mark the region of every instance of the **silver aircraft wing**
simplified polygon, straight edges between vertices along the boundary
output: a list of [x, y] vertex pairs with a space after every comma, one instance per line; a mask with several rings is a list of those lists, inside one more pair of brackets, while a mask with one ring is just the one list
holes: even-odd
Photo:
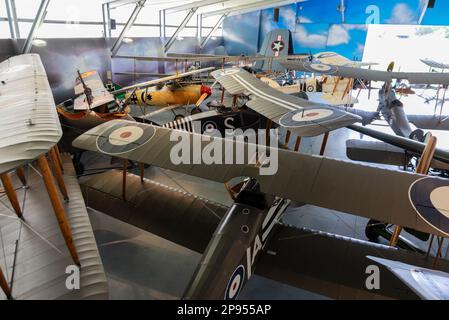
[[250, 98], [246, 105], [262, 115], [283, 127], [295, 133], [299, 136], [314, 136], [340, 128], [352, 124], [361, 120], [358, 116], [331, 107], [327, 105], [313, 102], [290, 95], [284, 93], [271, 87], [244, 70], [234, 68], [230, 69], [212, 71], [212, 76], [232, 95], [244, 94]]
[[319, 63], [284, 59], [278, 62], [286, 69], [320, 74], [345, 78], [364, 79], [362, 80], [374, 81], [391, 82], [394, 80], [406, 80], [411, 84], [432, 84], [449, 85], [449, 73], [419, 72], [395, 72], [374, 70], [348, 66], [341, 66]]
[[62, 132], [52, 92], [44, 67], [38, 54], [26, 54], [12, 57], [0, 63], [0, 108], [2, 115], [0, 119], [0, 174], [7, 172], [36, 159], [40, 155], [49, 151], [61, 138]]

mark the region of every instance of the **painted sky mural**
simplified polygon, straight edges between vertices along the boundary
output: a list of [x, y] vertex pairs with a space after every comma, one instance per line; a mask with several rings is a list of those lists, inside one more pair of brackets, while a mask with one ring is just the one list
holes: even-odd
[[[351, 59], [362, 59], [369, 24], [397, 24], [402, 25], [417, 24], [423, 12], [426, 0], [345, 0], [346, 8], [344, 15], [344, 24], [342, 24], [342, 14], [337, 9], [341, 2], [340, 0], [309, 0], [305, 2], [280, 7], [279, 22], [274, 22], [274, 9], [267, 9], [246, 14], [228, 17], [224, 24], [224, 42], [229, 54], [235, 55], [240, 54], [253, 54], [257, 52], [263, 40], [264, 35], [275, 28], [287, 28], [292, 32], [294, 49], [294, 53], [315, 53], [321, 51], [335, 51]], [[449, 1], [438, 1], [434, 9], [428, 9], [423, 16], [422, 24], [448, 24], [448, 21], [441, 21], [444, 12], [449, 11]]]

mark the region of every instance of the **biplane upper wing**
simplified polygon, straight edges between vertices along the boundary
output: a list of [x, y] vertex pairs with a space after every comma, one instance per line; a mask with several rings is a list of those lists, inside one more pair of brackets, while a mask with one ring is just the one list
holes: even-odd
[[[236, 177], [253, 177], [259, 181], [262, 192], [284, 198], [391, 223], [436, 235], [449, 236], [449, 180], [392, 170], [338, 160], [308, 155], [280, 149], [270, 149], [270, 156], [278, 153], [277, 161], [270, 161], [270, 165], [277, 166], [273, 175], [261, 174], [261, 168], [251, 164], [237, 164], [237, 154], [247, 154], [255, 146], [237, 141], [225, 142], [220, 138], [203, 139], [201, 135], [155, 127], [149, 125], [127, 121], [114, 120], [103, 124], [90, 130], [77, 138], [73, 143], [74, 147], [119, 157], [142, 163], [149, 164], [222, 183], [227, 182]], [[218, 144], [221, 152], [215, 155], [221, 159], [209, 165], [197, 164], [174, 163], [170, 158], [181, 149], [179, 142], [181, 136], [189, 155], [198, 156], [198, 150], [211, 149], [210, 143]], [[265, 167], [267, 161], [261, 161]], [[194, 162], [189, 156], [189, 163]]]
[[2, 113], [0, 120], [0, 173], [5, 173], [36, 158], [50, 149], [60, 140], [62, 132], [49, 82], [40, 58], [38, 54], [27, 54], [13, 57], [0, 63], [0, 109]]
[[146, 82], [140, 83], [119, 89], [111, 93], [117, 95], [118, 94], [126, 92], [135, 89], [143, 89], [152, 86], [170, 81], [179, 79], [187, 77], [193, 75], [197, 74], [214, 70], [216, 68], [210, 67], [209, 68], [205, 68], [177, 74], [164, 77], [158, 79], [152, 80]]
[[440, 69], [444, 70], [448, 70], [449, 68], [449, 64], [446, 64], [432, 60], [428, 59], [421, 59], [419, 60], [428, 66], [432, 68]]
[[233, 95], [242, 94], [248, 95], [250, 99], [246, 104], [252, 109], [278, 124], [295, 133], [300, 136], [314, 136], [349, 125], [361, 120], [358, 116], [331, 107], [326, 105], [313, 102], [289, 95], [283, 93], [273, 88], [269, 85], [261, 81], [244, 70], [236, 69], [228, 69], [212, 71], [212, 76], [229, 92]]
[[87, 99], [84, 93], [84, 88], [78, 76], [76, 80], [76, 84], [74, 89], [75, 93], [78, 97], [74, 100], [74, 110], [89, 110], [113, 101], [115, 100], [113, 95], [105, 88], [104, 84], [99, 75], [97, 71], [91, 70], [81, 74], [82, 79], [87, 87], [92, 90], [92, 98], [93, 96], [92, 104], [89, 106]]
[[449, 73], [419, 72], [395, 72], [374, 70], [348, 66], [341, 66], [303, 61], [289, 60], [285, 59], [278, 62], [286, 69], [320, 74], [345, 78], [350, 78], [367, 80], [372, 81], [392, 82], [394, 79], [401, 80], [407, 80], [411, 84], [432, 84], [449, 85]]

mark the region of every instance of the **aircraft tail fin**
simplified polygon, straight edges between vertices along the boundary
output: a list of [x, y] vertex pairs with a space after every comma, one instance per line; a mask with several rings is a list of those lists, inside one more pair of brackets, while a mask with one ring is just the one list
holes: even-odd
[[[267, 34], [264, 39], [258, 55], [268, 57], [285, 57], [293, 53], [292, 39], [290, 30], [286, 29], [274, 29]], [[267, 60], [260, 60], [255, 63], [254, 68], [260, 70], [267, 70], [271, 67], [272, 70], [285, 70], [277, 62], [273, 62], [270, 67], [271, 62]]]

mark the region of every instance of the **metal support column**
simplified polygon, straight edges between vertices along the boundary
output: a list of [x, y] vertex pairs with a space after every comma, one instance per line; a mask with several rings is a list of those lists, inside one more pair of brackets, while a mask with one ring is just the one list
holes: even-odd
[[167, 42], [165, 45], [164, 52], [167, 52], [173, 44], [180, 33], [185, 27], [197, 10], [199, 8], [194, 8], [190, 9], [186, 16], [180, 25], [175, 32]]
[[20, 33], [18, 25], [17, 15], [15, 3], [15, 0], [5, 0], [7, 15], [10, 31], [11, 37], [12, 39], [16, 39], [20, 38]]
[[104, 38], [107, 38], [109, 34], [108, 33], [108, 26], [110, 22], [107, 18], [106, 6], [108, 6], [108, 4], [107, 3], [103, 3], [102, 5], [102, 9], [103, 27], [103, 34]]
[[42, 0], [39, 8], [35, 18], [29, 34], [24, 44], [23, 48], [22, 53], [25, 54], [30, 52], [32, 47], [32, 43], [35, 37], [37, 31], [43, 22], [45, 17], [50, 0]]
[[122, 44], [123, 39], [127, 33], [134, 23], [143, 7], [144, 7], [146, 0], [142, 0], [138, 2], [137, 2], [135, 7], [130, 17], [124, 27], [113, 46], [112, 45], [111, 53], [114, 57], [117, 53]]
[[202, 39], [202, 14], [198, 14], [200, 15], [197, 15], [197, 26], [196, 35], [198, 40], [198, 44], [200, 44]]
[[206, 37], [202, 42], [200, 46], [201, 49], [203, 49], [212, 36], [215, 31], [217, 30], [224, 21], [224, 20], [227, 16], [227, 14], [223, 14]]

